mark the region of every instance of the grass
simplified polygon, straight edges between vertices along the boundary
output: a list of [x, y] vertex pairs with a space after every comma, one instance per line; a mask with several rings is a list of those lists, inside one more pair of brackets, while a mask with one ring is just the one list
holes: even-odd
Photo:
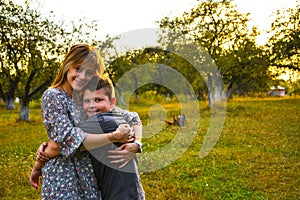
[[[204, 158], [199, 158], [199, 151], [210, 122], [211, 113], [204, 102], [200, 102], [200, 125], [197, 130], [197, 134], [182, 156], [160, 169], [151, 171], [142, 171], [141, 178], [146, 194], [146, 199], [166, 199], [170, 200], [177, 199], [283, 199], [299, 199], [300, 191], [300, 98], [287, 98], [253, 99], [242, 98], [227, 102], [226, 113], [226, 118], [222, 133], [216, 145], [210, 153]], [[0, 199], [39, 199], [39, 191], [32, 188], [29, 184], [28, 179], [36, 149], [41, 142], [46, 140], [46, 133], [43, 126], [39, 106], [32, 106], [31, 113], [32, 122], [21, 122], [17, 120], [18, 116], [18, 111], [6, 111], [3, 105], [0, 110], [0, 175], [1, 179], [0, 188]], [[151, 121], [151, 112], [157, 110], [163, 110], [168, 118], [172, 120], [172, 116], [181, 113], [176, 103], [163, 104], [159, 106], [149, 103], [131, 105], [130, 109], [139, 112], [145, 126], [144, 150], [145, 154], [149, 152], [158, 151], [174, 139], [179, 127], [165, 125], [159, 121]], [[170, 155], [165, 154], [152, 158], [158, 162], [164, 163]], [[180, 147], [172, 152], [180, 151]]]

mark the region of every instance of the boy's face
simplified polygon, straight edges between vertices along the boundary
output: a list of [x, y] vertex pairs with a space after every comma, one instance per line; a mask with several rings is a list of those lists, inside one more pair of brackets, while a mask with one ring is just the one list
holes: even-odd
[[100, 89], [93, 92], [92, 92], [89, 90], [85, 90], [83, 94], [83, 108], [89, 118], [90, 117], [98, 113], [105, 112], [109, 112], [115, 105], [115, 98], [111, 98], [113, 99], [110, 101], [108, 96], [105, 94], [104, 89]]

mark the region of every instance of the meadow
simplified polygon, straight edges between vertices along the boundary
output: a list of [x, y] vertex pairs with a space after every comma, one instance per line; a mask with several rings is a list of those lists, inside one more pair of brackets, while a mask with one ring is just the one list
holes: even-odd
[[[200, 123], [192, 143], [178, 159], [161, 169], [140, 173], [147, 200], [170, 200], [181, 199], [185, 200], [218, 199], [299, 199], [300, 195], [300, 98], [294, 97], [285, 97], [283, 98], [237, 98], [227, 102], [225, 123], [217, 143], [210, 153], [204, 158], [199, 158], [199, 152], [205, 135], [208, 130], [211, 116], [211, 112], [206, 102], [199, 101], [200, 115]], [[39, 102], [31, 103], [30, 112], [30, 122], [18, 121], [18, 110], [8, 111], [0, 104], [0, 179], [0, 199], [6, 200], [17, 199], [39, 199], [40, 190], [35, 190], [29, 183], [29, 175], [34, 162], [35, 152], [40, 143], [48, 140], [41, 118]], [[144, 138], [144, 152], [150, 152], [165, 146], [175, 137], [178, 127], [164, 124], [159, 124], [163, 127], [155, 134]], [[131, 105], [130, 110], [138, 112], [145, 125], [146, 130], [149, 122], [149, 109], [155, 102], [146, 102]], [[160, 102], [163, 107], [168, 111], [167, 117], [171, 120], [173, 114], [177, 115], [180, 111], [176, 103]], [[156, 159], [165, 159], [163, 155]]]

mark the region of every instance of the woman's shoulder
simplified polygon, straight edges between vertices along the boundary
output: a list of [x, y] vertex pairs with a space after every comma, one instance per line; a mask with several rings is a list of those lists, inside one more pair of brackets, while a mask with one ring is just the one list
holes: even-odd
[[46, 89], [43, 94], [44, 95], [59, 95], [68, 96], [72, 96], [67, 93], [57, 88], [53, 88], [51, 87], [47, 89]]
[[57, 94], [61, 92], [58, 88], [50, 88], [52, 87], [49, 88], [44, 91], [44, 95], [47, 94]]
[[50, 100], [62, 101], [66, 101], [64, 100], [69, 99], [69, 95], [66, 93], [57, 88], [48, 88], [48, 89], [44, 91], [43, 96], [43, 100], [47, 99], [49, 100], [52, 99]]

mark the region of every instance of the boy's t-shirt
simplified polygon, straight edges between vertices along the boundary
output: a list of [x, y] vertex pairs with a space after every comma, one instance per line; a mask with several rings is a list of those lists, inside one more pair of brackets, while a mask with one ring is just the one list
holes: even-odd
[[85, 131], [86, 132], [94, 134], [101, 133], [107, 133], [112, 132], [116, 130], [120, 124], [126, 124], [129, 122], [126, 122], [123, 116], [119, 113], [112, 111], [108, 112], [107, 112], [96, 114], [89, 118], [85, 121], [79, 124], [79, 127]]
[[[111, 200], [109, 199], [120, 200], [128, 199], [137, 200], [141, 200], [145, 199], [144, 192], [140, 180], [137, 167], [137, 160], [136, 156], [123, 168], [119, 170], [119, 164], [111, 164], [109, 159], [106, 157], [108, 156], [107, 151], [115, 149], [121, 145], [120, 143], [112, 143], [95, 149], [89, 150], [90, 152], [94, 167], [95, 174], [98, 180], [98, 183], [101, 194], [103, 200]], [[120, 113], [113, 111], [109, 112], [97, 114], [89, 118], [83, 123], [78, 126], [86, 132], [98, 134], [101, 133], [107, 133], [112, 132], [116, 130], [120, 124], [128, 123]]]

